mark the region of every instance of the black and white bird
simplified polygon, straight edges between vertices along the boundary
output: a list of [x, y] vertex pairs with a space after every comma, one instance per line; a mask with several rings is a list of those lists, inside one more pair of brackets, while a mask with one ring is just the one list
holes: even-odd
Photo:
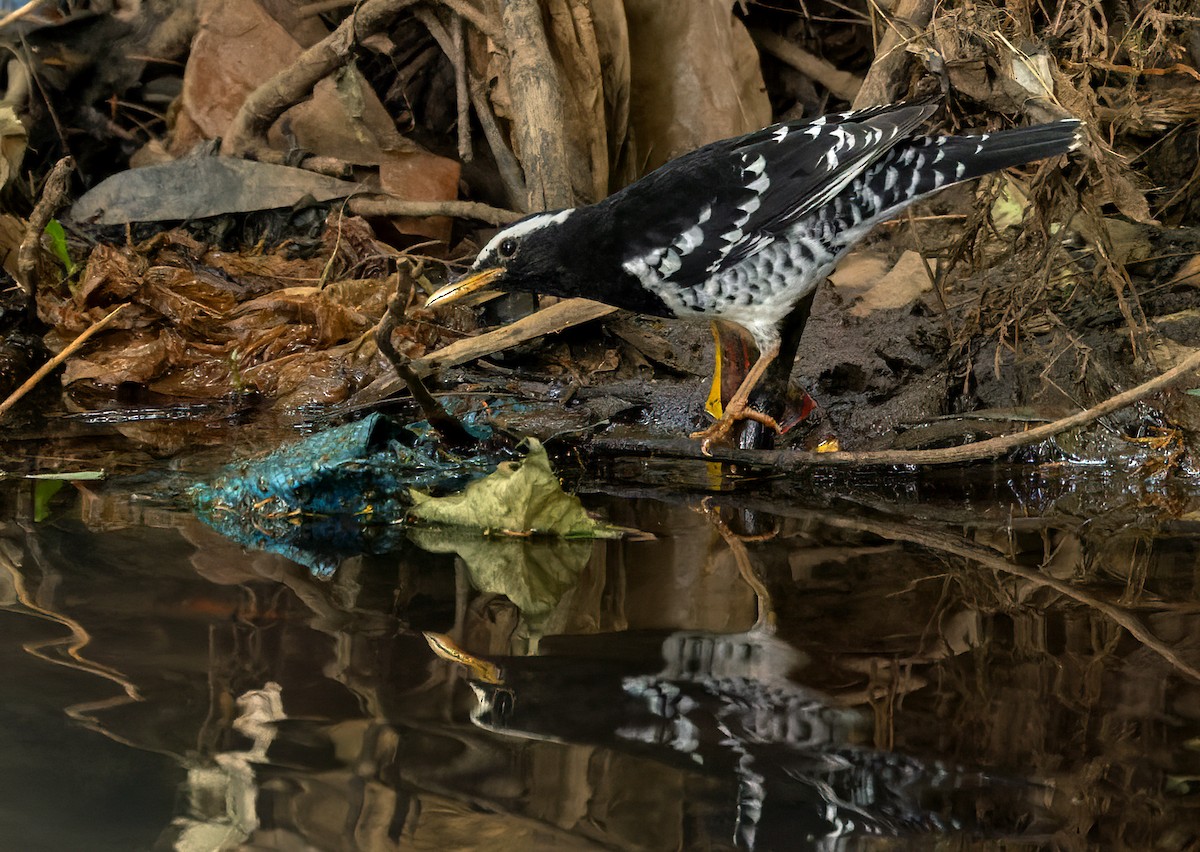
[[916, 131], [937, 109], [935, 101], [880, 106], [770, 126], [743, 136], [715, 142], [673, 160], [599, 203], [577, 208], [533, 214], [499, 231], [484, 247], [466, 276], [431, 295], [425, 306], [443, 305], [484, 288], [586, 298], [649, 315], [731, 321], [744, 327], [754, 339], [760, 355], [716, 423], [697, 434], [705, 451], [740, 419], [752, 418], [776, 428], [773, 420], [749, 407], [750, 395], [780, 349], [780, 329], [797, 305], [808, 299], [842, 256], [874, 227], [917, 200], [947, 186], [1005, 168], [1065, 153], [1079, 146], [1081, 122], [1070, 120], [976, 136], [930, 136]]

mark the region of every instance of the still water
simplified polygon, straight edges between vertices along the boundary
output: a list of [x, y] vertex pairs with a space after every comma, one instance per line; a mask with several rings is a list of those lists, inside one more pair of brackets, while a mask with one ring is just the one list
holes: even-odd
[[[349, 556], [327, 580], [277, 555], [246, 551], [196, 520], [186, 506], [146, 479], [70, 485], [52, 499], [48, 518], [35, 523], [34, 485], [0, 482], [0, 654], [6, 675], [0, 726], [0, 850], [746, 849], [1081, 848], [1184, 849], [1200, 843], [1200, 513], [1186, 488], [1168, 493], [1093, 473], [973, 468], [966, 474], [899, 474], [798, 482], [716, 480], [714, 470], [628, 462], [580, 475], [575, 486], [591, 512], [647, 535], [567, 545], [504, 541], [465, 557], [401, 539], [392, 553]], [[488, 671], [436, 657], [423, 632], [440, 633]]]

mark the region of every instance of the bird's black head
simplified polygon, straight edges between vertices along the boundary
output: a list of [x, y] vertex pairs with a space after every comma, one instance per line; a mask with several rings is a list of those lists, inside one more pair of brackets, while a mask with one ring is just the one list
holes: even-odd
[[434, 293], [426, 302], [426, 307], [446, 304], [483, 290], [523, 291], [549, 295], [570, 296], [585, 295], [574, 280], [569, 264], [563, 262], [564, 247], [572, 242], [567, 230], [573, 230], [568, 223], [579, 211], [568, 209], [563, 211], [533, 214], [501, 230], [484, 247], [464, 277]]

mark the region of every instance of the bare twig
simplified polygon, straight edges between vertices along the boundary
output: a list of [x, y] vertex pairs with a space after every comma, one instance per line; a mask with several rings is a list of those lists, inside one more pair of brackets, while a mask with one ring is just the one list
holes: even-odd
[[19, 247], [17, 269], [17, 281], [23, 292], [31, 296], [35, 293], [36, 287], [35, 275], [37, 266], [37, 254], [41, 244], [42, 235], [56, 210], [63, 205], [67, 197], [69, 176], [74, 166], [73, 159], [68, 156], [58, 161], [45, 180], [40, 198], [30, 216], [25, 234]]
[[0, 29], [23, 18], [36, 10], [38, 6], [42, 5], [45, 0], [28, 0], [24, 5], [4, 16], [0, 21]]
[[910, 57], [906, 47], [913, 36], [900, 31], [900, 26], [910, 27], [913, 34], [921, 31], [930, 23], [937, 0], [900, 0], [887, 18], [888, 26], [876, 50], [876, 55], [859, 91], [851, 104], [855, 109], [894, 101], [899, 94]]
[[485, 95], [480, 87], [473, 85], [471, 89], [471, 100], [507, 192], [510, 203], [528, 211], [525, 207], [528, 196], [524, 174], [519, 163], [506, 142]]
[[457, 419], [448, 413], [445, 409], [429, 392], [411, 365], [411, 360], [392, 346], [391, 336], [398, 325], [403, 321], [407, 302], [413, 287], [412, 277], [402, 268], [395, 274], [396, 288], [389, 300], [388, 308], [376, 328], [375, 341], [379, 350], [388, 360], [420, 406], [427, 420], [447, 444], [456, 447], [472, 446], [476, 441]]
[[[423, 377], [445, 368], [487, 356], [541, 336], [562, 331], [573, 326], [611, 314], [615, 308], [585, 299], [568, 299], [557, 303], [508, 325], [476, 336], [459, 340], [412, 362], [411, 367], [416, 375]], [[399, 384], [391, 380], [375, 382], [355, 396], [352, 403], [357, 406], [371, 404], [387, 397], [399, 390]]]
[[4, 416], [12, 406], [31, 390], [43, 379], [75, 352], [94, 335], [108, 326], [127, 305], [123, 304], [118, 306], [107, 315], [84, 331], [73, 340], [57, 355], [40, 368], [7, 398], [0, 405], [0, 417]]
[[475, 7], [467, 0], [437, 0], [443, 5], [468, 22], [497, 45], [504, 46], [507, 40], [504, 32], [490, 16]]
[[628, 441], [597, 439], [590, 444], [591, 450], [610, 455], [648, 455], [722, 462], [772, 468], [782, 472], [825, 466], [870, 465], [944, 465], [995, 458], [1015, 449], [1042, 441], [1110, 414], [1176, 382], [1200, 368], [1200, 350], [1189, 356], [1176, 366], [1156, 377], [1076, 414], [1021, 432], [953, 447], [921, 450], [846, 451], [823, 453], [791, 450], [773, 451], [750, 451], [713, 447], [710, 456], [702, 455], [698, 444], [688, 440]]
[[424, 375], [497, 352], [544, 335], [560, 332], [573, 326], [611, 314], [618, 309], [585, 299], [566, 299], [508, 325], [479, 335], [454, 342], [413, 362], [414, 369]]
[[[466, 74], [467, 64], [465, 53], [449, 34], [438, 17], [429, 10], [418, 8], [413, 13], [426, 27], [455, 67], [463, 69], [463, 78], [468, 84], [468, 97], [475, 110], [486, 139], [495, 159], [500, 176], [505, 185], [509, 203], [523, 210], [527, 200], [524, 176], [518, 162], [506, 143], [484, 94], [479, 86], [472, 85]], [[461, 124], [463, 104], [459, 102]]]
[[455, 71], [458, 149], [460, 161], [468, 162], [472, 159], [471, 128], [469, 115], [471, 100], [468, 63], [465, 48], [462, 19], [455, 17], [448, 32], [440, 17], [430, 9], [419, 7], [414, 10], [414, 15], [428, 30], [451, 63]]
[[853, 101], [863, 85], [863, 79], [855, 74], [841, 70], [828, 61], [805, 50], [781, 35], [767, 30], [755, 29], [750, 31], [755, 41], [761, 48], [808, 77], [824, 86], [837, 98], [847, 101]]
[[229, 126], [220, 151], [226, 156], [259, 157], [269, 156], [270, 149], [266, 141], [267, 131], [288, 108], [310, 96], [317, 83], [347, 62], [356, 43], [383, 29], [404, 9], [415, 4], [419, 0], [366, 0], [328, 36], [303, 52], [294, 63], [273, 76], [247, 97]]
[[413, 217], [446, 216], [473, 219], [495, 225], [508, 224], [521, 217], [520, 213], [477, 202], [461, 201], [413, 201], [381, 196], [368, 197], [356, 197], [349, 200], [348, 207], [354, 214], [365, 216], [408, 216]]
[[470, 92], [465, 49], [464, 28], [462, 20], [456, 18], [451, 28], [451, 42], [454, 52], [451, 57], [455, 70], [455, 88], [456, 92], [458, 152], [460, 161], [467, 163], [473, 159], [473, 150], [471, 134], [470, 109]]

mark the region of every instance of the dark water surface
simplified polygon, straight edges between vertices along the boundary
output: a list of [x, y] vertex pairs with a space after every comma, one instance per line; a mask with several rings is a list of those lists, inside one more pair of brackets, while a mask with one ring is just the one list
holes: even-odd
[[[33, 484], [0, 482], [0, 650], [6, 689], [0, 712], [0, 850], [750, 849], [1081, 848], [1184, 849], [1200, 843], [1200, 520], [1193, 494], [1091, 472], [1014, 472], [985, 466], [964, 474], [859, 476], [799, 483], [721, 481], [714, 470], [630, 463], [583, 477], [577, 486], [590, 510], [655, 538], [553, 546], [506, 541], [465, 557], [403, 543], [395, 553], [349, 557], [328, 581], [279, 556], [244, 551], [162, 497], [160, 487], [123, 480], [64, 488], [44, 522], [33, 523]], [[467, 653], [500, 666], [493, 678], [435, 657], [421, 631], [443, 633]]]

